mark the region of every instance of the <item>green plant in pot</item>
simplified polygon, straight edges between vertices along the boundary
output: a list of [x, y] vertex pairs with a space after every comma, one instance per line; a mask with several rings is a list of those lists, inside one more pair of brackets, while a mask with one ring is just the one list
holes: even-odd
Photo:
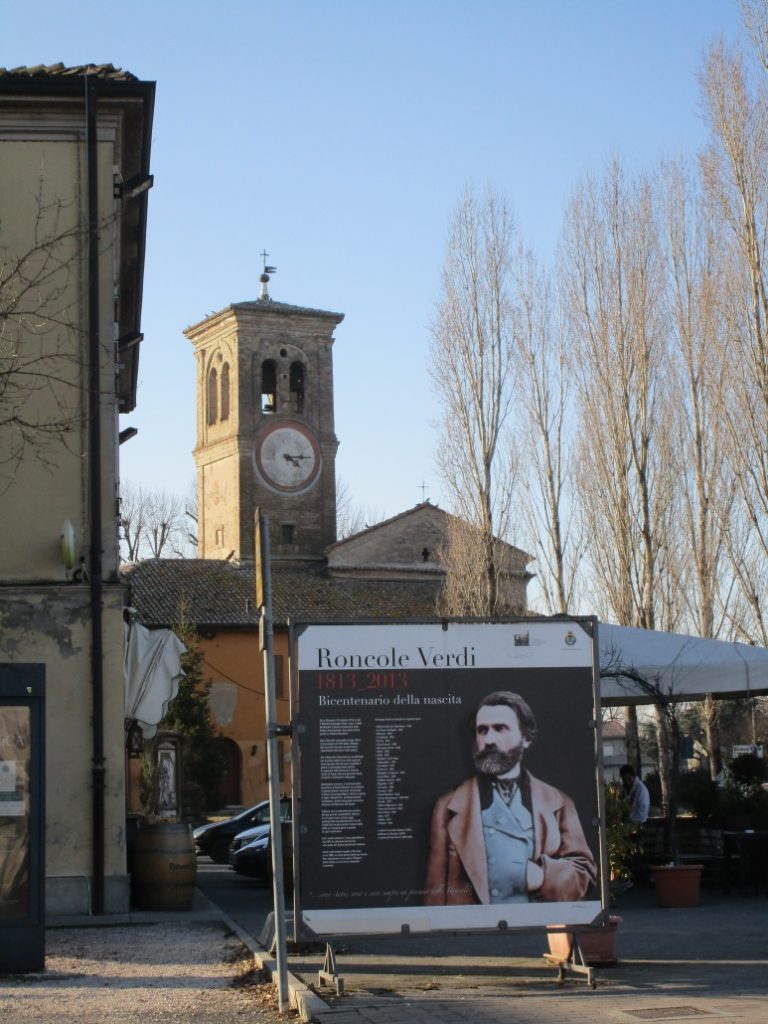
[[601, 669], [601, 677], [624, 680], [643, 693], [653, 708], [658, 740], [663, 809], [667, 817], [667, 848], [670, 854], [670, 863], [652, 869], [659, 906], [695, 906], [699, 904], [702, 864], [680, 864], [677, 817], [680, 768], [680, 739], [679, 700], [671, 684], [666, 689], [659, 678], [648, 678], [631, 666], [615, 662]]
[[628, 805], [622, 797], [620, 783], [609, 783], [605, 788], [606, 836], [607, 857], [611, 881], [618, 882], [630, 880], [633, 856], [638, 852], [637, 827], [630, 819]]

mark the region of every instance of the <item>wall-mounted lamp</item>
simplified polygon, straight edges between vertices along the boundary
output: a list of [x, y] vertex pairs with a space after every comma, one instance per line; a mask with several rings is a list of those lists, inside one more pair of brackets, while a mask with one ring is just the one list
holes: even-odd
[[60, 544], [62, 560], [67, 574], [73, 569], [75, 562], [75, 558], [76, 538], [74, 529], [70, 520], [65, 518], [61, 531]]
[[142, 173], [138, 173], [124, 182], [117, 184], [115, 188], [115, 196], [124, 200], [135, 198], [145, 192], [153, 186], [154, 178], [153, 174]]
[[256, 756], [258, 749], [258, 748], [257, 744], [253, 744], [251, 747], [250, 753], [252, 757]]
[[134, 720], [129, 729], [127, 739], [127, 748], [129, 758], [138, 758], [142, 755], [144, 746], [144, 739], [142, 730], [138, 722]]
[[136, 436], [138, 432], [138, 428], [134, 427], [127, 427], [119, 432], [119, 444], [121, 445]]
[[143, 333], [136, 331], [132, 331], [119, 337], [116, 342], [119, 354], [121, 355], [140, 344], [144, 337]]

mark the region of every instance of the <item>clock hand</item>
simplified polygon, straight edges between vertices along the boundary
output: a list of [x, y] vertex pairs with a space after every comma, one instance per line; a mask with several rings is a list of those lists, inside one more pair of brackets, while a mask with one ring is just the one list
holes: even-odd
[[304, 454], [292, 455], [284, 452], [283, 456], [285, 460], [291, 462], [294, 466], [299, 467], [300, 465], [300, 461], [310, 458], [310, 456]]

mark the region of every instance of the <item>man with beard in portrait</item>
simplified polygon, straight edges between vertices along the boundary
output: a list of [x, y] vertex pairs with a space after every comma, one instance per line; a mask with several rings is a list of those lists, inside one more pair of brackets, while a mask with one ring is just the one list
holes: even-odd
[[595, 862], [588, 846], [573, 802], [566, 794], [532, 776], [523, 766], [523, 755], [537, 736], [536, 720], [528, 704], [516, 693], [498, 690], [483, 699], [475, 712], [473, 758], [477, 774], [438, 800], [433, 811], [424, 901], [426, 905], [511, 903], [535, 901], [580, 901], [596, 878]]

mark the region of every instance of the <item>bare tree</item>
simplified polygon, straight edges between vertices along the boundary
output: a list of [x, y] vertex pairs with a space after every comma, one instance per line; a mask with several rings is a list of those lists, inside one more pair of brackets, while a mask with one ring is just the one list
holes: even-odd
[[197, 556], [198, 541], [197, 482], [193, 479], [188, 489], [187, 494], [183, 502], [183, 511], [182, 522], [179, 532], [179, 539], [175, 545], [175, 552], [180, 557], [190, 558]]
[[579, 489], [590, 538], [590, 563], [605, 599], [602, 611], [621, 624], [651, 629], [674, 624], [680, 610], [667, 604], [661, 576], [669, 571], [673, 546], [670, 541], [674, 463], [668, 443], [671, 434], [667, 323], [664, 289], [664, 263], [651, 182], [645, 177], [628, 186], [619, 161], [613, 161], [601, 183], [589, 179], [575, 190], [568, 214], [562, 273], [570, 320], [571, 349], [582, 431]]
[[735, 484], [728, 465], [729, 438], [726, 430], [730, 366], [726, 342], [726, 325], [722, 312], [721, 289], [725, 271], [722, 241], [722, 223], [687, 168], [681, 163], [666, 165], [663, 177], [669, 275], [671, 342], [675, 358], [670, 361], [670, 371], [675, 374], [675, 436], [679, 444], [678, 487], [683, 499], [680, 506], [690, 572], [682, 586], [694, 632], [701, 637], [716, 637], [720, 632], [730, 601], [726, 556], [732, 518]]
[[120, 519], [121, 536], [124, 557], [129, 561], [134, 562], [146, 557], [158, 558], [163, 557], [185, 558], [194, 556], [196, 540], [188, 506], [176, 496], [163, 491], [147, 491], [133, 487], [128, 481], [121, 486]]
[[355, 501], [350, 488], [346, 481], [338, 479], [336, 489], [337, 499], [336, 503], [337, 511], [337, 539], [342, 540], [382, 521], [385, 517], [381, 511], [370, 506], [364, 507]]
[[[679, 590], [669, 581], [676, 568], [672, 501], [674, 473], [670, 411], [663, 251], [659, 237], [654, 190], [647, 177], [628, 184], [619, 161], [614, 159], [601, 182], [589, 178], [575, 189], [567, 216], [561, 274], [570, 324], [572, 362], [581, 424], [579, 472], [580, 505], [590, 542], [588, 551], [601, 616], [622, 624], [650, 629], [674, 626], [679, 614]], [[628, 757], [639, 771], [640, 755], [636, 710], [625, 708]]]
[[20, 252], [6, 232], [0, 232], [0, 473], [7, 484], [28, 452], [44, 466], [53, 466], [63, 443], [66, 447], [68, 434], [79, 427], [83, 414], [80, 346], [72, 335], [78, 332], [79, 310], [71, 307], [75, 300], [69, 283], [85, 253], [84, 233], [79, 225], [71, 226], [66, 205], [59, 199], [46, 199], [41, 176], [38, 186], [32, 245]]
[[[725, 415], [731, 438], [731, 467], [739, 489], [738, 514], [743, 518], [740, 533], [730, 539], [729, 547], [741, 593], [738, 607], [745, 617], [733, 623], [738, 634], [768, 644], [768, 620], [765, 563], [768, 558], [768, 283], [766, 279], [766, 220], [768, 216], [768, 85], [764, 77], [756, 78], [745, 55], [718, 42], [708, 52], [700, 79], [705, 107], [711, 130], [712, 143], [702, 159], [704, 178], [711, 201], [717, 205], [730, 234], [723, 242], [732, 258], [731, 272], [721, 276], [727, 291], [723, 304], [727, 318], [729, 363], [734, 387]], [[765, 67], [765, 4], [746, 4], [759, 58]]]
[[516, 315], [512, 298], [513, 220], [506, 202], [491, 186], [481, 195], [468, 185], [458, 204], [450, 226], [439, 301], [432, 326], [431, 373], [443, 412], [438, 465], [454, 511], [467, 525], [465, 544], [481, 545], [482, 552], [474, 566], [483, 598], [481, 615], [495, 615], [500, 610], [496, 539], [507, 536], [511, 499], [515, 484], [515, 459], [509, 430], [512, 405]]
[[172, 548], [172, 541], [182, 528], [184, 515], [182, 502], [178, 498], [163, 491], [145, 493], [145, 537], [151, 556], [155, 558], [160, 558], [166, 548]]
[[768, 2], [764, 0], [740, 0], [745, 27], [752, 42], [758, 59], [763, 68], [768, 70]]
[[132, 484], [125, 482], [121, 487], [119, 524], [120, 528], [120, 538], [123, 544], [123, 549], [125, 560], [132, 563], [137, 562], [140, 558], [144, 529], [145, 502], [141, 491], [136, 489]]
[[527, 495], [523, 515], [528, 525], [528, 546], [541, 568], [537, 576], [547, 613], [556, 614], [574, 610], [578, 572], [584, 549], [584, 533], [576, 516], [569, 485], [572, 480], [572, 435], [569, 431], [569, 409], [570, 387], [566, 354], [565, 332], [549, 276], [540, 270], [532, 253], [520, 251], [515, 275], [520, 308], [520, 327], [517, 338], [521, 360], [521, 382], [518, 390], [522, 433], [525, 438], [525, 490]]

